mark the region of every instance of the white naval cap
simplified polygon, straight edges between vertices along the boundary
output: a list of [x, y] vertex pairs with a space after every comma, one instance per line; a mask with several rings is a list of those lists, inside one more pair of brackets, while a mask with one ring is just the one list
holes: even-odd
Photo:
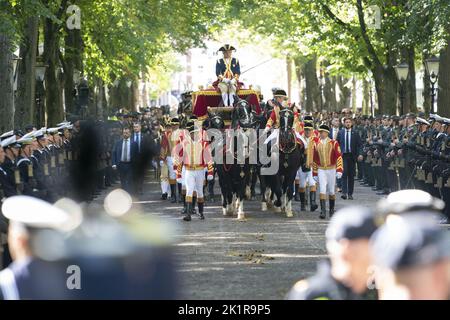
[[15, 135], [12, 136], [1, 141], [1, 147], [5, 148], [10, 146], [14, 144], [17, 144], [17, 140]]
[[14, 136], [14, 132], [12, 129], [11, 131], [4, 133], [0, 136], [0, 139], [3, 140], [12, 136]]
[[42, 128], [42, 129], [35, 131], [34, 132], [34, 137], [37, 139], [44, 137], [46, 133], [46, 128]]
[[422, 118], [418, 117], [417, 116], [416, 121], [419, 125], [420, 124], [430, 125], [430, 123], [426, 120]]
[[59, 128], [55, 127], [57, 128], [49, 128], [45, 131], [49, 134], [54, 134], [58, 132]]
[[403, 190], [391, 193], [387, 198], [380, 200], [377, 205], [378, 213], [383, 215], [394, 214], [403, 214], [405, 213], [429, 211], [437, 213], [441, 212], [445, 206], [445, 202], [440, 199], [434, 197], [430, 194], [424, 191], [412, 189], [410, 190]]
[[20, 223], [31, 228], [52, 229], [60, 231], [69, 231], [74, 229], [82, 222], [79, 215], [72, 214], [68, 211], [39, 199], [27, 196], [14, 196], [6, 199], [2, 206], [2, 211], [4, 216], [11, 221]]
[[26, 136], [22, 137], [18, 140], [17, 141], [18, 144], [23, 145], [28, 145], [32, 143], [35, 139], [33, 136], [24, 137]]

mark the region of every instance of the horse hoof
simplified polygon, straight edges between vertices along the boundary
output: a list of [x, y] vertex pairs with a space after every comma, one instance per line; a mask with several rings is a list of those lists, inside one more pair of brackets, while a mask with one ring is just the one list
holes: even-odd
[[293, 213], [291, 212], [286, 212], [286, 216], [287, 218], [291, 218], [294, 217]]
[[237, 219], [240, 220], [241, 220], [245, 219], [245, 214], [243, 213], [238, 213]]
[[251, 197], [251, 191], [250, 187], [247, 186], [246, 188], [245, 195], [247, 200], [249, 200]]
[[227, 209], [226, 208], [222, 208], [223, 214], [223, 216], [227, 216], [228, 214]]
[[261, 205], [261, 209], [263, 212], [267, 211], [267, 203], [262, 203]]

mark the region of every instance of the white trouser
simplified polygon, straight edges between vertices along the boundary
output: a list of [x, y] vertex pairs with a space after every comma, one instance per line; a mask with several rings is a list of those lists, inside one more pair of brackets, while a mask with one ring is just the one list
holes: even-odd
[[186, 170], [186, 180], [185, 178], [186, 186], [186, 197], [188, 197], [192, 198], [195, 190], [197, 193], [197, 199], [203, 199], [203, 186], [205, 178], [205, 173], [203, 169], [199, 169], [201, 170]]
[[321, 169], [318, 169], [319, 188], [320, 194], [329, 195], [335, 195], [336, 175], [336, 169], [329, 169], [325, 170]]
[[303, 189], [307, 187], [305, 186], [313, 187], [311, 186], [315, 186], [316, 183], [313, 177], [312, 170], [311, 170], [307, 172], [303, 172], [301, 168], [298, 172], [299, 180], [299, 187]]
[[166, 163], [163, 163], [163, 164], [160, 169], [162, 171], [160, 172], [161, 188], [162, 194], [166, 193], [170, 196], [171, 194], [170, 187], [168, 179], [168, 167]]
[[222, 98], [225, 106], [233, 106], [234, 100], [234, 96], [236, 92], [236, 80], [234, 79], [224, 79], [217, 85], [220, 90], [222, 94]]
[[170, 180], [176, 180], [176, 173], [173, 167], [173, 159], [172, 157], [168, 157], [167, 156], [166, 161], [168, 168], [168, 175]]
[[182, 168], [181, 179], [182, 189], [185, 190], [186, 190], [186, 170], [184, 166]]

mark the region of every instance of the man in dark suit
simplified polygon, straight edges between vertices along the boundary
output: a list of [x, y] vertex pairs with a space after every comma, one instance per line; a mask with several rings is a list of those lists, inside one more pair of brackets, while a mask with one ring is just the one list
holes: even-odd
[[129, 127], [125, 127], [122, 132], [124, 138], [116, 142], [113, 152], [112, 159], [112, 168], [119, 171], [122, 188], [131, 194], [134, 194], [135, 191], [133, 185], [133, 174], [134, 166], [138, 158], [139, 152], [139, 148], [138, 144], [131, 139], [131, 131]]
[[342, 199], [347, 200], [345, 199], [353, 200], [354, 182], [355, 170], [357, 161], [362, 161], [363, 158], [362, 153], [362, 143], [359, 134], [352, 129], [353, 124], [353, 120], [348, 117], [344, 119], [344, 128], [338, 133], [337, 140], [340, 144], [341, 150], [343, 157], [343, 165], [344, 167], [342, 181]]
[[142, 162], [143, 158], [142, 155], [144, 147], [144, 141], [146, 141], [145, 136], [142, 132], [142, 128], [141, 123], [135, 122], [133, 125], [133, 132], [132, 141], [138, 145], [138, 152], [139, 156], [136, 162], [136, 167], [134, 171], [134, 179], [135, 189], [140, 196], [143, 192], [144, 173], [142, 175], [143, 170], [138, 169], [143, 168], [144, 164]]
[[330, 129], [329, 138], [333, 140], [336, 140], [338, 134], [341, 129], [340, 126], [340, 122], [339, 118], [333, 118], [331, 125], [332, 123], [332, 125]]

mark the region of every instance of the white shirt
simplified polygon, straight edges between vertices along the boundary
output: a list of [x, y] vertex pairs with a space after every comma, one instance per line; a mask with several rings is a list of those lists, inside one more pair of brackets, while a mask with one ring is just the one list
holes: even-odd
[[[345, 129], [344, 134], [345, 132], [344, 140], [345, 138], [345, 144], [346, 150], [345, 148], [344, 153], [350, 153], [351, 151], [351, 140], [352, 130], [350, 129]], [[348, 146], [347, 144], [348, 142]]]
[[130, 139], [124, 139], [122, 145], [122, 156], [121, 161], [124, 162], [130, 162], [130, 149], [131, 143]]

